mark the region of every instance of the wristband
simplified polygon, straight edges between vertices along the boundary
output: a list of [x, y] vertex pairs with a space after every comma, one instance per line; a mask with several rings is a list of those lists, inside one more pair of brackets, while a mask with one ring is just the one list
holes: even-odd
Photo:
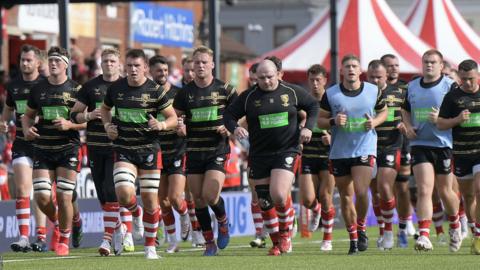
[[335, 126], [336, 125], [334, 117], [333, 119], [332, 117], [329, 121], [330, 126]]

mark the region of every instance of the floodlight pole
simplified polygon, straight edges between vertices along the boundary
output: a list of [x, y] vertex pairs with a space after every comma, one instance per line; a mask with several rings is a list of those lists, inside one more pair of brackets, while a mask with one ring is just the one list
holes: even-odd
[[[59, 14], [59, 22], [60, 42], [60, 46], [64, 48], [69, 52], [70, 52], [69, 31], [68, 8], [69, 4], [69, 0], [58, 0]], [[70, 79], [72, 77], [72, 73], [71, 66], [69, 66], [67, 70], [67, 74]]]
[[330, 54], [330, 66], [331, 64], [330, 73], [330, 84], [334, 84], [339, 81], [338, 68], [338, 41], [337, 18], [337, 0], [330, 0], [330, 36], [331, 42], [330, 47], [331, 45]]

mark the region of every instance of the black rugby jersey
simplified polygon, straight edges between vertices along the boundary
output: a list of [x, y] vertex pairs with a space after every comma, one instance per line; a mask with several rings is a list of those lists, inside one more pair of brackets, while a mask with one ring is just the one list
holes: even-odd
[[463, 123], [452, 128], [453, 146], [453, 154], [466, 157], [466, 156], [477, 155], [480, 153], [480, 91], [473, 93], [464, 92], [457, 84], [445, 95], [440, 109], [439, 116], [446, 119], [457, 117], [463, 110], [468, 109], [470, 112], [470, 119]]
[[305, 158], [328, 158], [330, 146], [328, 145], [323, 144], [322, 139], [323, 136], [328, 132], [326, 129], [322, 129], [317, 126], [317, 123], [315, 123], [312, 132], [312, 137], [310, 142], [308, 143], [304, 143], [302, 153], [302, 157]]
[[[77, 100], [87, 106], [87, 111], [91, 112], [97, 108], [100, 108], [106, 95], [107, 90], [114, 82], [105, 81], [102, 75], [100, 75], [95, 78], [85, 83], [78, 93]], [[89, 151], [112, 152], [112, 143], [106, 133], [101, 119], [95, 119], [87, 122], [87, 144]], [[114, 115], [115, 108], [113, 108], [112, 115]]]
[[216, 132], [217, 128], [223, 124], [223, 117], [225, 109], [237, 96], [235, 88], [215, 78], [210, 85], [204, 88], [197, 87], [194, 81], [191, 82], [178, 91], [173, 104], [174, 108], [185, 113], [185, 122], [187, 130], [187, 151], [190, 158], [198, 159], [207, 158], [229, 153], [230, 149], [228, 139]]
[[398, 87], [392, 85], [388, 85], [382, 92], [388, 111], [388, 115], [386, 120], [380, 125], [375, 128], [377, 132], [378, 139], [377, 144], [378, 149], [398, 149], [402, 147], [403, 137], [397, 128], [397, 126], [401, 121], [401, 108], [405, 100], [406, 89]]
[[[176, 130], [167, 130], [159, 132], [160, 142], [161, 149], [163, 157], [167, 159], [178, 157], [184, 154], [186, 149], [186, 141], [184, 137], [178, 136]], [[167, 99], [168, 97], [169, 102], [173, 103], [173, 101], [180, 88], [173, 85], [172, 84], [170, 88], [166, 93]], [[160, 121], [164, 121], [165, 119], [162, 114], [159, 114], [157, 118]]]
[[289, 84], [280, 83], [275, 91], [266, 91], [262, 90], [256, 85], [243, 92], [239, 97], [231, 106], [227, 107], [226, 119], [225, 120], [227, 127], [232, 133], [237, 126], [237, 121], [245, 115], [248, 125], [250, 148], [249, 156], [257, 156], [274, 155], [279, 153], [300, 152], [299, 143], [300, 130], [298, 127], [298, 110], [304, 110], [307, 114], [307, 119], [304, 127], [312, 130], [315, 125], [319, 109], [318, 101], [303, 88]]
[[40, 75], [33, 81], [25, 81], [21, 76], [16, 79], [12, 81], [6, 86], [7, 93], [6, 102], [5, 100], [6, 105], [10, 107], [15, 109], [16, 129], [16, 144], [20, 143], [30, 145], [30, 142], [25, 141], [25, 139], [21, 123], [21, 116], [25, 113], [26, 109], [27, 101], [33, 87], [46, 79], [44, 76]]
[[132, 151], [135, 153], [147, 153], [154, 152], [159, 150], [159, 143], [158, 132], [148, 127], [149, 114], [155, 118], [161, 113], [161, 111], [171, 105], [163, 88], [148, 78], [143, 85], [137, 87], [129, 86], [126, 77], [114, 82], [108, 89], [103, 103], [110, 108], [115, 107], [114, 117], [112, 119], [112, 123], [117, 125], [118, 133], [118, 138], [113, 141], [113, 148], [118, 151]]
[[39, 137], [35, 139], [34, 145], [39, 151], [60, 152], [71, 149], [79, 146], [79, 134], [77, 130], [59, 131], [54, 125], [52, 121], [59, 118], [70, 120], [70, 111], [76, 101], [76, 96], [81, 86], [71, 79], [67, 79], [67, 81], [59, 85], [52, 85], [46, 80], [42, 81], [33, 88], [27, 102], [27, 106], [37, 111], [39, 117], [39, 121], [35, 126], [38, 130]]

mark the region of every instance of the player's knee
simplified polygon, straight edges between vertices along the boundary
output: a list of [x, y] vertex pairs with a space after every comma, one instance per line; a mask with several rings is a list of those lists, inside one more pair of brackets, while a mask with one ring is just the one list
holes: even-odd
[[44, 197], [42, 196], [49, 197], [51, 196], [51, 191], [52, 187], [51, 182], [49, 178], [45, 178], [39, 177], [40, 178], [35, 178], [31, 181], [33, 181], [33, 187], [35, 196]]
[[73, 195], [75, 188], [75, 182], [72, 181], [66, 178], [60, 177], [58, 177], [57, 180], [57, 192], [62, 194], [67, 195], [73, 196]]
[[263, 211], [267, 211], [273, 208], [274, 206], [273, 201], [270, 194], [269, 185], [256, 185], [255, 188], [257, 194], [260, 207]]
[[152, 173], [154, 174], [148, 174], [140, 175], [140, 192], [143, 193], [158, 193], [158, 189], [160, 184], [160, 174]]
[[136, 176], [134, 172], [128, 168], [122, 167], [118, 168], [116, 168], [113, 172], [113, 177], [115, 188], [122, 187], [129, 187], [135, 189], [135, 182]]

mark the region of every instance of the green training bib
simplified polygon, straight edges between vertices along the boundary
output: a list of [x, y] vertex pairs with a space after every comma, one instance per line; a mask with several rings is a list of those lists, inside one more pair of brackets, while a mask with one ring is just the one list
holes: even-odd
[[46, 107], [42, 107], [43, 117], [46, 120], [54, 120], [60, 118], [68, 119], [69, 111], [68, 107], [64, 106], [44, 106]]
[[213, 121], [218, 120], [218, 106], [211, 106], [209, 107], [205, 107], [193, 109], [191, 109], [192, 118], [191, 121], [194, 122], [202, 122]]
[[276, 113], [272, 114], [262, 115], [259, 116], [260, 128], [263, 129], [274, 128], [278, 127], [287, 126], [289, 122], [288, 121], [288, 112], [282, 112], [280, 113]]
[[16, 107], [17, 113], [22, 114], [24, 114], [26, 111], [27, 104], [27, 100], [17, 100], [16, 103]]
[[118, 108], [118, 112], [119, 120], [123, 122], [134, 123], [139, 124], [143, 123], [147, 123], [148, 121], [147, 115], [145, 109], [136, 109]]

